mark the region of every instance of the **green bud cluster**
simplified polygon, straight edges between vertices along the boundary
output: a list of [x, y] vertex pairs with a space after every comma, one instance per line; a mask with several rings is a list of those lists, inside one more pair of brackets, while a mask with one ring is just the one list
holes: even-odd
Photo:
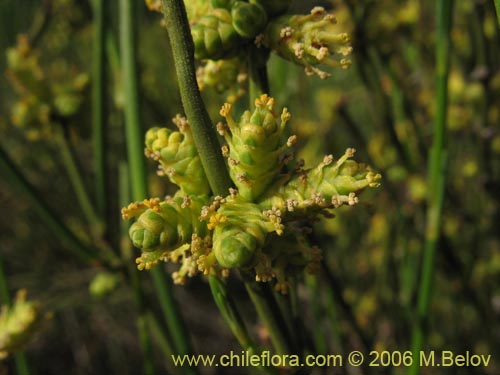
[[145, 141], [146, 147], [145, 152], [146, 156], [159, 162], [159, 167], [158, 174], [167, 176], [171, 182], [179, 186], [181, 193], [186, 194], [202, 195], [210, 193], [210, 188], [194, 143], [189, 125], [187, 119], [178, 115], [172, 120], [180, 131], [173, 131], [167, 128], [153, 127], [146, 134]]
[[2, 305], [0, 316], [0, 358], [4, 358], [13, 352], [21, 350], [31, 339], [36, 332], [40, 322], [40, 316], [39, 307], [37, 303], [30, 301], [26, 301], [26, 290], [19, 290], [12, 306]]
[[235, 102], [244, 95], [246, 91], [244, 85], [248, 79], [248, 75], [246, 72], [246, 66], [240, 56], [235, 57], [235, 58], [223, 60], [206, 60], [202, 65], [198, 67], [196, 74], [199, 88], [203, 91], [208, 87], [212, 88], [218, 93], [228, 92], [227, 102], [231, 103]]
[[55, 118], [68, 118], [76, 114], [80, 109], [84, 99], [84, 93], [89, 81], [87, 74], [78, 74], [58, 84], [61, 80], [50, 80], [40, 65], [38, 54], [32, 49], [26, 36], [19, 34], [17, 47], [7, 49], [7, 62], [8, 68], [6, 74], [12, 85], [19, 95], [19, 99], [12, 107], [11, 117], [13, 124], [23, 129], [28, 139], [33, 140], [50, 137], [52, 133], [52, 124]]
[[352, 62], [346, 58], [351, 52], [350, 39], [347, 33], [339, 33], [336, 29], [336, 20], [334, 16], [328, 13], [321, 7], [314, 7], [308, 15], [285, 15], [272, 20], [268, 25], [259, 43], [273, 50], [282, 57], [305, 67], [306, 74], [311, 75], [317, 74], [322, 80], [330, 75], [316, 67], [322, 64], [334, 67], [348, 68]]
[[[222, 153], [227, 157], [231, 177], [238, 189], [231, 189], [226, 197], [210, 197], [202, 190], [186, 187], [182, 182], [177, 182], [181, 189], [174, 197], [162, 201], [155, 199], [132, 204], [122, 211], [124, 219], [136, 217], [137, 221], [130, 227], [130, 236], [135, 246], [142, 250], [142, 256], [136, 260], [140, 269], [149, 269], [160, 261], [181, 262], [181, 267], [173, 276], [176, 283], [183, 283], [186, 276], [192, 276], [198, 273], [227, 275], [229, 269], [238, 268], [254, 273], [256, 280], [264, 282], [275, 280], [275, 289], [286, 294], [290, 278], [304, 270], [311, 272], [317, 270], [322, 251], [309, 245], [306, 238], [311, 229], [303, 223], [315, 221], [318, 216], [332, 217], [330, 211], [342, 205], [355, 205], [358, 201], [358, 193], [365, 189], [378, 187], [381, 176], [365, 165], [352, 160], [354, 149], [349, 149], [336, 162], [330, 154], [314, 168], [304, 169], [301, 161], [294, 161], [290, 148], [295, 141], [295, 136], [284, 137], [285, 128], [291, 116], [285, 107], [279, 118], [274, 112], [274, 99], [264, 94], [256, 99], [254, 111], [246, 111], [237, 123], [231, 115], [231, 105], [226, 103], [220, 111], [227, 123], [219, 123], [217, 129], [227, 142]], [[191, 158], [196, 157], [195, 151], [181, 152], [182, 144], [171, 131], [156, 128], [151, 130], [146, 137], [147, 152], [155, 153], [163, 168], [176, 168], [176, 173], [194, 181], [199, 177], [195, 168], [189, 169], [190, 163], [183, 162], [185, 153]]]

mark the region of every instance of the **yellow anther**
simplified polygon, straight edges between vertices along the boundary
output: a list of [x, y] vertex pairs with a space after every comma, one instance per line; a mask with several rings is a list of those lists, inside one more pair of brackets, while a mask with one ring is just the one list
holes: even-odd
[[216, 213], [216, 214], [211, 216], [208, 225], [207, 223], [207, 227], [209, 230], [213, 230], [218, 224], [226, 222], [228, 220], [227, 217], [220, 213]]
[[230, 115], [232, 109], [232, 105], [229, 103], [224, 103], [220, 111], [220, 115], [224, 117], [226, 117]]
[[259, 108], [263, 108], [267, 107], [268, 110], [272, 110], [274, 106], [274, 98], [270, 97], [266, 94], [262, 94], [260, 97], [255, 100], [255, 107]]

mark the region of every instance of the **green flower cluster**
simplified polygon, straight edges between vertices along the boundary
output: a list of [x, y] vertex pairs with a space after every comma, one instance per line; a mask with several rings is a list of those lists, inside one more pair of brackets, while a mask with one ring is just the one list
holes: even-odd
[[0, 358], [4, 358], [11, 353], [22, 349], [31, 339], [35, 333], [40, 321], [39, 308], [37, 304], [26, 300], [26, 290], [20, 290], [17, 294], [16, 298], [12, 306], [2, 306], [0, 316]]
[[149, 269], [161, 261], [181, 262], [181, 267], [173, 276], [176, 283], [183, 283], [186, 277], [199, 273], [227, 275], [230, 268], [239, 268], [253, 273], [257, 281], [275, 281], [275, 289], [286, 294], [290, 278], [306, 269], [313, 273], [321, 258], [320, 250], [308, 244], [307, 235], [310, 231], [309, 224], [321, 215], [331, 217], [330, 211], [342, 205], [355, 205], [358, 201], [357, 193], [368, 187], [378, 187], [381, 176], [365, 165], [351, 160], [355, 150], [350, 149], [337, 161], [329, 154], [316, 168], [304, 169], [302, 163], [294, 159], [291, 148], [297, 137], [284, 137], [286, 125], [291, 116], [285, 107], [278, 117], [274, 111], [274, 99], [264, 94], [255, 100], [255, 108], [242, 114], [237, 123], [231, 115], [232, 105], [225, 103], [220, 113], [227, 120], [218, 124], [217, 128], [228, 144], [221, 149], [227, 159], [231, 177], [237, 189], [231, 189], [226, 197], [210, 197], [205, 175], [199, 167], [199, 157], [192, 144], [187, 119], [175, 118], [180, 131], [155, 128], [149, 131], [146, 137], [146, 152], [160, 162], [160, 169], [180, 188], [176, 194], [163, 200], [151, 199], [131, 204], [122, 210], [123, 219], [138, 218], [129, 231], [133, 244], [142, 250], [142, 255], [136, 260], [140, 269]]
[[69, 118], [76, 114], [81, 107], [84, 100], [84, 93], [89, 81], [87, 74], [77, 74], [68, 79], [63, 83], [58, 83], [46, 76], [46, 72], [42, 69], [37, 52], [32, 49], [26, 36], [19, 34], [17, 47], [7, 49], [7, 77], [21, 98], [12, 107], [11, 117], [13, 124], [23, 129], [28, 139], [32, 140], [51, 137], [53, 121], [65, 118]]

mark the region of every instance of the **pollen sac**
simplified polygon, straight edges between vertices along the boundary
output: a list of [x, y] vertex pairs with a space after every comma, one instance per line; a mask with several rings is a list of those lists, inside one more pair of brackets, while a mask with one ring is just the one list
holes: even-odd
[[334, 67], [348, 68], [351, 63], [347, 57], [352, 51], [348, 34], [337, 31], [335, 16], [326, 12], [322, 7], [316, 7], [307, 15], [285, 15], [272, 20], [267, 27], [262, 41], [265, 46], [272, 49], [282, 57], [295, 63], [304, 66], [307, 75], [317, 75], [323, 79], [330, 75], [316, 67], [322, 64]]
[[159, 174], [167, 176], [171, 182], [179, 186], [182, 193], [200, 195], [207, 194], [211, 191], [194, 143], [189, 125], [186, 119], [178, 115], [173, 121], [179, 129], [179, 131], [174, 131], [167, 128], [154, 127], [147, 132], [145, 141], [146, 147], [145, 154], [149, 157], [159, 162]]
[[238, 52], [242, 41], [241, 37], [233, 27], [231, 15], [228, 10], [222, 8], [214, 9], [208, 14], [202, 17], [191, 27], [191, 31], [195, 47], [195, 59], [209, 59], [216, 60], [235, 56]]
[[280, 119], [273, 113], [274, 99], [264, 94], [255, 100], [255, 108], [253, 112], [245, 111], [237, 124], [231, 115], [231, 105], [226, 103], [221, 110], [221, 114], [226, 118], [227, 126], [219, 126], [219, 133], [224, 136], [228, 146], [224, 148], [224, 154], [228, 157], [228, 161], [231, 177], [238, 189], [239, 196], [248, 201], [255, 201], [268, 187], [280, 172], [283, 158], [280, 157], [293, 142], [283, 141], [282, 137], [286, 124], [290, 117], [288, 111], [284, 109]]

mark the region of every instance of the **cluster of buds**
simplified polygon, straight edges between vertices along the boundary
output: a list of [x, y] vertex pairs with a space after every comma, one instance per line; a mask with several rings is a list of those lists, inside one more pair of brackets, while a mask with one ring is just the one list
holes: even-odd
[[[316, 6], [307, 15], [295, 14], [286, 14], [292, 0], [194, 0], [185, 2], [195, 48], [195, 57], [199, 60], [229, 60], [256, 47], [266, 59], [270, 51], [274, 51], [281, 57], [304, 67], [307, 75], [317, 75], [323, 80], [331, 75], [319, 68], [322, 65], [346, 69], [352, 64], [348, 57], [352, 51], [349, 34], [339, 31], [336, 18], [322, 7]], [[151, 10], [161, 11], [161, 2], [157, 0], [144, 0]], [[210, 68], [215, 68], [217, 64], [206, 64]]]
[[21, 350], [32, 338], [36, 331], [40, 321], [39, 305], [34, 302], [26, 301], [26, 290], [20, 290], [17, 294], [16, 298], [12, 306], [2, 306], [0, 316], [0, 358], [3, 358], [14, 352]]
[[23, 129], [28, 139], [34, 140], [51, 136], [52, 130], [52, 123], [54, 119], [69, 118], [77, 113], [81, 106], [84, 99], [84, 92], [89, 82], [87, 74], [78, 74], [61, 83], [48, 77], [40, 65], [38, 54], [32, 49], [26, 36], [19, 34], [17, 47], [7, 49], [7, 61], [8, 67], [6, 75], [21, 98], [13, 105], [11, 117], [13, 124]]
[[[186, 277], [199, 273], [226, 276], [230, 269], [240, 269], [254, 274], [256, 281], [273, 282], [277, 291], [287, 293], [290, 278], [305, 270], [315, 272], [321, 259], [321, 250], [308, 244], [307, 237], [312, 229], [306, 224], [315, 221], [318, 216], [332, 217], [331, 211], [342, 205], [355, 205], [358, 201], [358, 193], [366, 188], [377, 188], [381, 176], [365, 165], [353, 161], [354, 149], [349, 149], [337, 161], [329, 154], [316, 168], [304, 169], [302, 162], [294, 160], [291, 149], [296, 137], [284, 137], [285, 129], [291, 115], [285, 108], [278, 117], [274, 111], [274, 99], [262, 94], [255, 102], [255, 109], [243, 113], [238, 124], [231, 116], [231, 104], [225, 103], [220, 112], [227, 122], [219, 123], [217, 129], [227, 142], [222, 151], [227, 158], [231, 177], [237, 189], [231, 189], [226, 197], [210, 197], [206, 189], [206, 180], [196, 168], [187, 169], [199, 158], [194, 149], [187, 152], [170, 130], [157, 128], [150, 131], [146, 137], [147, 153], [156, 155], [162, 169], [174, 169], [175, 173], [166, 173], [180, 188], [176, 195], [163, 200], [151, 199], [131, 204], [122, 210], [123, 219], [138, 218], [130, 229], [130, 236], [135, 246], [142, 250], [142, 255], [136, 260], [140, 269], [149, 269], [161, 261], [181, 263], [179, 270], [173, 274], [175, 283], [183, 283]], [[196, 190], [193, 181], [202, 184], [203, 188]], [[171, 178], [179, 174], [181, 179]]]
[[244, 61], [239, 56], [231, 59], [221, 60], [207, 60], [201, 65], [197, 69], [196, 73], [198, 84], [200, 91], [204, 91], [208, 86], [220, 94], [228, 92], [228, 95], [226, 101], [230, 103], [234, 103], [246, 93], [245, 85], [248, 80], [248, 75], [246, 71], [246, 67]]
[[316, 66], [323, 64], [334, 67], [348, 68], [352, 63], [347, 57], [352, 51], [348, 34], [337, 31], [336, 26], [337, 21], [333, 15], [328, 13], [321, 7], [314, 7], [308, 15], [284, 15], [270, 22], [265, 32], [256, 42], [273, 50], [282, 57], [305, 67], [306, 74], [311, 75], [317, 74], [322, 79], [329, 77], [328, 73], [321, 70]]

